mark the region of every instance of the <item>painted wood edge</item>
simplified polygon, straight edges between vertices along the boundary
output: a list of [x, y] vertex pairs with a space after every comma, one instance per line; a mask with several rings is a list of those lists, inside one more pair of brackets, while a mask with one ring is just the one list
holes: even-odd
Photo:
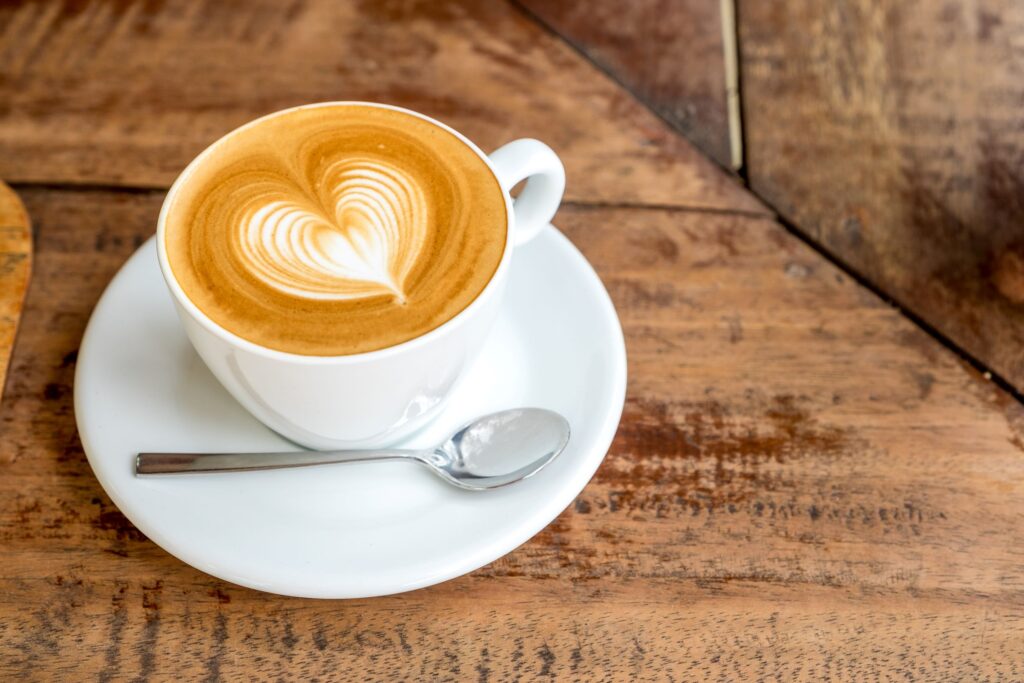
[[4, 182], [0, 181], [0, 398], [5, 385], [10, 362], [32, 269], [32, 231], [30, 219], [23, 203], [16, 193]]

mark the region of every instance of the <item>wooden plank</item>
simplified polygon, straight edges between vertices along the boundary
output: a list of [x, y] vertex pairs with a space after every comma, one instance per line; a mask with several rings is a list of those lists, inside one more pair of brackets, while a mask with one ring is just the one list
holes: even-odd
[[730, 141], [726, 71], [721, 6], [719, 2], [708, 0], [633, 0], [629, 2], [600, 1], [583, 3], [570, 0], [518, 0], [531, 12], [584, 53], [676, 127], [702, 150], [724, 167], [735, 167]]
[[[17, 650], [0, 665], [0, 672], [33, 671], [79, 678], [161, 680], [175, 676], [190, 680], [319, 680], [360, 682], [368, 680], [506, 681], [519, 680], [740, 680], [862, 680], [874, 673], [920, 681], [1013, 680], [1019, 658], [1020, 613], [995, 603], [955, 605], [908, 598], [854, 597], [833, 589], [807, 588], [806, 601], [794, 605], [788, 590], [765, 586], [724, 586], [713, 595], [690, 582], [650, 583], [605, 592], [593, 600], [597, 588], [520, 579], [467, 578], [439, 588], [402, 597], [347, 603], [286, 600], [199, 583], [184, 590], [178, 582], [128, 580], [106, 583], [72, 577], [56, 580], [0, 584], [6, 594], [13, 587], [21, 609], [8, 621]], [[61, 625], [52, 638], [37, 638], [40, 622]], [[661, 589], [664, 597], [651, 602], [650, 592]], [[53, 653], [73, 655], [56, 661]]]
[[10, 187], [0, 181], [0, 396], [4, 387], [8, 364], [13, 347], [31, 271], [32, 257], [32, 233], [29, 218], [19, 198]]
[[262, 114], [303, 103], [339, 99], [380, 101], [411, 107], [452, 124], [488, 150], [519, 136], [544, 139], [562, 155], [568, 170], [567, 197], [572, 200], [766, 210], [731, 177], [710, 171], [714, 165], [626, 92], [602, 76], [568, 46], [506, 3], [442, 2], [171, 1], [167, 2], [77, 3], [43, 0], [0, 4], [0, 176], [19, 181], [93, 183], [165, 188], [198, 151], [227, 131]]
[[982, 0], [974, 3], [880, 0], [825, 3], [801, 2], [743, 2], [739, 18], [749, 178], [753, 188], [826, 248], [1016, 386], [1024, 390], [1024, 216], [1024, 55], [1019, 40], [1024, 31], [1024, 5], [1010, 0]]
[[625, 415], [607, 460], [573, 506], [527, 545], [469, 576], [402, 596], [349, 602], [299, 600], [261, 594], [213, 579], [180, 563], [146, 540], [112, 505], [92, 477], [76, 436], [71, 400], [76, 348], [93, 304], [120, 263], [152, 232], [162, 194], [26, 189], [23, 196], [37, 223], [37, 268], [14, 357], [11, 383], [0, 413], [0, 678], [30, 672], [37, 678], [284, 678], [463, 680], [565, 679], [818, 678], [1013, 679], [1024, 666], [1019, 640], [1024, 610], [1024, 409], [875, 297], [858, 286], [770, 220], [738, 215], [670, 210], [568, 206], [556, 220], [594, 264], [616, 303], [626, 332], [630, 378]]

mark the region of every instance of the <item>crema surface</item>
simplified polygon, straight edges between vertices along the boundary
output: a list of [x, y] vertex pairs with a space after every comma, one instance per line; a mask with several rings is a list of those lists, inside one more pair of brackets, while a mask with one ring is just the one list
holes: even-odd
[[495, 272], [503, 254], [508, 227], [503, 194], [488, 166], [459, 138], [427, 121], [403, 112], [360, 105], [336, 105], [302, 109], [276, 115], [239, 130], [214, 145], [183, 181], [167, 210], [165, 244], [171, 269], [189, 299], [212, 320], [237, 335], [268, 348], [304, 355], [346, 355], [385, 348], [418, 337], [454, 317], [479, 295]]

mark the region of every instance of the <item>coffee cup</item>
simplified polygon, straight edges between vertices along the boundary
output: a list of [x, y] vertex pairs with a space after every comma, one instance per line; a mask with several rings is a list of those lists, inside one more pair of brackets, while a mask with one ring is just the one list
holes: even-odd
[[[482, 347], [497, 316], [510, 271], [513, 250], [536, 236], [551, 220], [561, 201], [565, 180], [562, 162], [548, 146], [532, 138], [512, 141], [488, 156], [462, 134], [427, 116], [395, 106], [361, 102], [330, 102], [302, 106], [267, 115], [227, 134], [196, 157], [171, 186], [158, 218], [157, 245], [160, 267], [189, 340], [210, 370], [240, 404], [268, 427], [296, 443], [313, 449], [374, 448], [393, 444], [426, 425], [441, 412], [456, 383]], [[381, 131], [380, 150], [396, 156], [387, 164], [348, 158], [335, 139], [349, 129], [349, 121], [359, 121], [361, 145]], [[202, 256], [200, 224], [212, 235], [231, 235], [208, 259]], [[440, 217], [447, 221], [442, 238], [411, 228]], [[354, 233], [339, 238], [332, 221], [346, 215]], [[300, 177], [307, 173], [334, 174], [313, 188]], [[290, 150], [285, 130], [302, 132]], [[282, 138], [280, 160], [266, 150]], [[514, 200], [509, 190], [525, 179], [526, 184]], [[403, 240], [420, 246], [413, 258]], [[412, 169], [403, 171], [405, 144]], [[459, 160], [448, 179], [450, 159]], [[284, 308], [269, 307], [279, 297]]]

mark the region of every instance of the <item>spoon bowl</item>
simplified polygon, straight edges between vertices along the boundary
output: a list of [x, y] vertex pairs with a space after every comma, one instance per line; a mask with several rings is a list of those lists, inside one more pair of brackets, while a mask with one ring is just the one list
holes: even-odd
[[471, 490], [488, 490], [505, 486], [526, 479], [542, 469], [563, 451], [570, 438], [570, 427], [566, 419], [553, 411], [537, 408], [518, 408], [485, 415], [466, 424], [444, 442], [432, 449], [416, 450], [388, 449], [384, 450], [310, 451], [287, 453], [139, 453], [136, 459], [136, 472], [138, 476], [224, 472], [276, 469], [328, 464], [392, 460], [411, 460], [421, 463], [445, 481], [460, 488]]
[[446, 441], [431, 452], [426, 463], [440, 476], [456, 486], [475, 490], [497, 488], [530, 477], [551, 462], [566, 446], [570, 437], [570, 427], [565, 418], [552, 411], [535, 408], [520, 408], [487, 415], [472, 421], [457, 431]]

